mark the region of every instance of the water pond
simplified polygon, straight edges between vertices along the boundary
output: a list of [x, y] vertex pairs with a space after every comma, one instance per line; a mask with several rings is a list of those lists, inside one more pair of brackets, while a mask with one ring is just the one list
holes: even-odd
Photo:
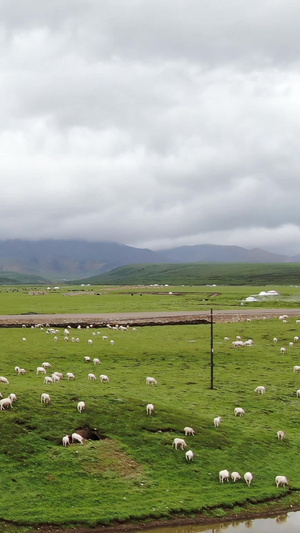
[[139, 533], [221, 533], [226, 531], [226, 533], [244, 533], [251, 528], [252, 533], [293, 533], [300, 530], [300, 512], [298, 511], [279, 515], [273, 518], [262, 518], [243, 521], [218, 523], [207, 525], [194, 525], [169, 527], [150, 529], [144, 529]]

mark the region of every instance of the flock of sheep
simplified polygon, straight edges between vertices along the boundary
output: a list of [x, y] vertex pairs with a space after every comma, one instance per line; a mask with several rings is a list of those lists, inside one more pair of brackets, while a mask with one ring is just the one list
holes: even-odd
[[[48, 362], [43, 362], [42, 365], [37, 367], [36, 374], [40, 374], [44, 375], [44, 384], [49, 385], [59, 382], [64, 376], [59, 372], [54, 372], [49, 376], [45, 375], [52, 365]], [[230, 481], [236, 482], [242, 479], [240, 473], [235, 471], [230, 473], [227, 469], [219, 471], [219, 482]], [[75, 432], [70, 435], [64, 435], [61, 442], [63, 446], [68, 446], [72, 444], [84, 444], [84, 438], [78, 433]], [[18, 399], [13, 392], [4, 399], [0, 392], [0, 410], [4, 410], [13, 407], [13, 403]], [[239, 335], [231, 345], [235, 348], [247, 346], [254, 346], [253, 338], [243, 342]], [[187, 447], [186, 441], [182, 438], [176, 437], [173, 441], [172, 445], [175, 450], [180, 449], [185, 450]], [[288, 486], [289, 484], [287, 477], [279, 474], [275, 479], [276, 487]], [[79, 342], [79, 337], [70, 337], [70, 326], [64, 330], [64, 338], [65, 342]], [[243, 477], [247, 485], [250, 486], [255, 476], [250, 472], [246, 472]], [[50, 394], [46, 393], [41, 393], [41, 402], [44, 404], [51, 404], [51, 399]], [[54, 340], [57, 343], [59, 330], [49, 327], [46, 329], [46, 333], [53, 334]], [[190, 449], [185, 452], [185, 457], [187, 462], [193, 461], [196, 454]], [[88, 356], [84, 356], [84, 363], [92, 362], [95, 366], [100, 364], [100, 360], [96, 357], [92, 359]], [[183, 430], [185, 436], [194, 436], [195, 432], [192, 427], [186, 426]], [[146, 415], [152, 415], [155, 410], [154, 404], [150, 403], [146, 405]], [[146, 379], [146, 385], [157, 386], [157, 380], [149, 375]], [[240, 407], [234, 408], [234, 416], [245, 416], [245, 410]], [[77, 410], [80, 414], [85, 410], [86, 406], [85, 402], [81, 400], [77, 405]], [[255, 388], [254, 392], [262, 395], [266, 393], [266, 387], [261, 385]], [[221, 416], [216, 416], [213, 421], [214, 426], [218, 428], [222, 421]], [[126, 332], [130, 327], [120, 326], [112, 326], [108, 324], [107, 327], [113, 329], [119, 329]], [[26, 374], [26, 370], [15, 365], [15, 371], [18, 375], [22, 375]], [[94, 381], [98, 378], [95, 373], [89, 371], [88, 376], [88, 381]], [[101, 373], [100, 378], [101, 382], [105, 383], [109, 383], [109, 377]], [[75, 380], [75, 375], [71, 372], [67, 372], [66, 375], [67, 380]], [[278, 440], [282, 440], [285, 436], [284, 431], [280, 430], [277, 433]], [[4, 376], [0, 376], [0, 383], [10, 384]], [[294, 366], [294, 372], [300, 372], [300, 366]], [[289, 345], [291, 346], [300, 339], [295, 336], [294, 342]], [[288, 317], [284, 315], [279, 319], [286, 321]], [[92, 345], [94, 340], [89, 339], [87, 344]], [[279, 339], [274, 337], [273, 341], [275, 345]], [[109, 336], [103, 335], [102, 339], [107, 340]], [[224, 341], [229, 341], [229, 337], [224, 337]], [[300, 388], [296, 394], [300, 398]], [[99, 335], [99, 332], [93, 332], [93, 335]], [[286, 348], [281, 348], [283, 354]], [[42, 325], [37, 326], [44, 330]], [[135, 332], [137, 328], [132, 328]], [[113, 344], [112, 339], [109, 343]], [[24, 342], [27, 339], [23, 337]]]

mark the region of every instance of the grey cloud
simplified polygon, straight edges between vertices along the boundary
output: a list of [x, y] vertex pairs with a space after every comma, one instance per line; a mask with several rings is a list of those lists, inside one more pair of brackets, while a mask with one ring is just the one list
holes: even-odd
[[222, 243], [288, 249], [298, 253], [300, 218], [298, 214], [299, 172], [298, 140], [300, 132], [299, 93], [300, 78], [297, 50], [300, 4], [291, 0], [261, 1], [171, 0], [59, 1], [48, 2], [0, 0], [0, 28], [2, 80], [0, 88], [0, 171], [5, 180], [0, 200], [0, 238], [85, 238], [91, 240], [113, 240], [139, 246], [165, 247], [179, 244]]

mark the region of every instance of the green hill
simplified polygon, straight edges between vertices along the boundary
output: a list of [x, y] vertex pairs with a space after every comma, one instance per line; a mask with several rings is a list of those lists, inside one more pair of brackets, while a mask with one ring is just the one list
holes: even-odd
[[296, 285], [300, 284], [300, 263], [271, 263], [265, 264], [221, 263], [191, 263], [187, 264], [139, 264], [120, 267], [104, 274], [84, 279], [78, 280], [74, 283], [80, 283], [122, 285], [147, 285], [151, 284], [194, 285], [219, 284], [228, 285], [260, 285], [273, 284]]
[[0, 272], [0, 285], [33, 285], [31, 284], [38, 285], [50, 283], [48, 281], [40, 276], [34, 275], [25, 274], [16, 272]]

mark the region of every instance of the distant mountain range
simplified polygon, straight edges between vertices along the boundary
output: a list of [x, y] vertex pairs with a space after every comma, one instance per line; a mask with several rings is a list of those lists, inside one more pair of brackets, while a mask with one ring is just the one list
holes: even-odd
[[291, 257], [272, 253], [257, 248], [250, 250], [237, 246], [228, 246], [203, 244], [192, 246], [184, 246], [166, 250], [154, 251], [147, 249], [141, 249], [111, 242], [90, 242], [79, 240], [42, 240], [36, 241], [14, 240], [0, 241], [0, 272], [11, 272], [28, 274], [42, 277], [51, 280], [67, 279], [66, 280], [83, 278], [101, 274], [122, 266], [135, 264], [211, 262], [222, 263], [277, 263], [300, 262], [300, 255]]

